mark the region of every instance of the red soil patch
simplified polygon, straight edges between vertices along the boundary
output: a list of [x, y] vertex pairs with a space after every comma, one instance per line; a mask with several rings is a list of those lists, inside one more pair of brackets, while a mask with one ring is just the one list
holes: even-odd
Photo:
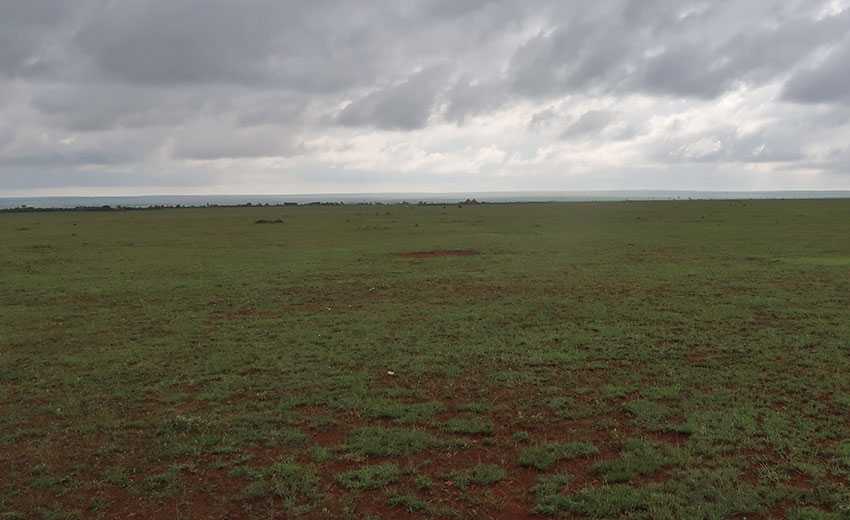
[[469, 249], [464, 250], [442, 250], [420, 251], [404, 252], [399, 254], [400, 256], [408, 258], [428, 258], [450, 256], [474, 256], [480, 254], [478, 251]]

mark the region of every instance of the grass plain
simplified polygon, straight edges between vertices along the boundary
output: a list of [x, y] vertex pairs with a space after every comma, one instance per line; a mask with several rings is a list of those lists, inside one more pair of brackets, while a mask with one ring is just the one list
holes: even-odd
[[695, 201], [438, 206], [310, 206], [0, 214], [0, 518], [597, 518], [838, 520], [850, 518], [850, 200], [826, 201]]

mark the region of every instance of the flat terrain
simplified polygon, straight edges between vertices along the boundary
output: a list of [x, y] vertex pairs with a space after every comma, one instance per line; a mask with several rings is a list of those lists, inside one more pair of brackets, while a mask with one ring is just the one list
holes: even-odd
[[594, 203], [462, 206], [375, 206], [178, 209], [150, 211], [0, 214], [0, 518], [372, 518], [471, 518], [850, 519], [850, 200], [822, 201]]

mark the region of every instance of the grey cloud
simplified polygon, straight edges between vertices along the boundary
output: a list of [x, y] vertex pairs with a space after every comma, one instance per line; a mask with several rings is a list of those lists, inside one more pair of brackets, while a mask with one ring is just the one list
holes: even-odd
[[740, 133], [735, 127], [727, 127], [707, 132], [673, 137], [657, 145], [653, 156], [661, 162], [682, 163], [718, 163], [722, 162], [743, 163], [767, 163], [797, 161], [805, 157], [796, 133], [770, 128], [750, 133]]
[[741, 84], [761, 85], [781, 77], [792, 67], [806, 60], [821, 47], [832, 44], [850, 30], [850, 12], [817, 20], [812, 17], [815, 11], [812, 7], [783, 12], [772, 3], [719, 3], [697, 10], [694, 16], [684, 16], [689, 12], [687, 4], [664, 2], [639, 3], [647, 10], [634, 8], [637, 3], [601, 2], [596, 9], [570, 7], [561, 13], [565, 18], [552, 20], [554, 27], [531, 38], [512, 56], [509, 74], [515, 91], [523, 96], [542, 97], [584, 92], [623, 93], [635, 92], [704, 98], [714, 98]]
[[[493, 143], [492, 128], [521, 128], [496, 145], [509, 156], [523, 156], [530, 150], [547, 149], [547, 157], [559, 157], [556, 149], [575, 141], [590, 148], [616, 142], [629, 145], [659, 167], [686, 167], [706, 173], [712, 164], [745, 162], [815, 164], [826, 170], [844, 168], [841, 154], [813, 161], [810, 153], [849, 137], [850, 10], [824, 15], [828, 0], [677, 1], [667, 0], [568, 2], [553, 0], [421, 0], [417, 2], [329, 0], [131, 0], [32, 0], [0, 2], [0, 169], [0, 189], [41, 184], [39, 171], [59, 187], [62, 167], [98, 170], [67, 182], [110, 185], [109, 171], [129, 187], [128, 171], [139, 177], [137, 183], [181, 184], [181, 176], [208, 183], [212, 177], [187, 167], [207, 160], [270, 157], [302, 158], [330, 184], [336, 169], [321, 162], [326, 152], [337, 166], [347, 154], [334, 151], [363, 137], [375, 142], [408, 138], [383, 132], [440, 132], [451, 121], [452, 145], [473, 155]], [[656, 108], [664, 118], [682, 110], [699, 118], [717, 108], [710, 103], [733, 90], [743, 99], [741, 128], [762, 128], [745, 133], [725, 122], [689, 135], [684, 128], [648, 128]], [[782, 92], [779, 100], [751, 92], [760, 87]], [[160, 167], [175, 171], [173, 177], [156, 174]], [[354, 152], [360, 162], [353, 169], [372, 163]], [[529, 161], [529, 168], [548, 165]], [[432, 143], [443, 137], [429, 134]]]
[[0, 157], [0, 165], [21, 167], [26, 166], [38, 167], [49, 166], [74, 166], [85, 165], [89, 166], [112, 165], [126, 163], [133, 156], [116, 151], [97, 149], [76, 149], [68, 150], [55, 149], [28, 154], [24, 153], [17, 153], [12, 157]]
[[44, 134], [37, 128], [28, 128], [19, 131], [0, 151], [0, 164], [9, 167], [68, 167], [118, 165], [125, 165], [142, 161], [159, 147], [160, 137], [141, 132], [118, 132], [75, 134], [59, 132]]
[[564, 130], [561, 135], [562, 138], [569, 138], [583, 136], [590, 134], [596, 134], [608, 127], [611, 122], [615, 119], [616, 115], [610, 111], [600, 110], [593, 110], [584, 113]]
[[163, 172], [161, 168], [140, 165], [132, 168], [120, 167], [116, 168], [102, 165], [97, 167], [83, 166], [72, 167], [67, 164], [55, 165], [46, 165], [37, 163], [25, 165], [19, 164], [8, 165], [0, 162], [0, 186], [7, 190], [60, 189], [118, 187], [132, 188], [143, 194], [151, 186], [188, 187], [202, 189], [216, 179], [207, 171], [182, 168], [175, 171]]
[[821, 63], [814, 67], [804, 69], [796, 73], [787, 84], [783, 94], [785, 99], [805, 103], [839, 103], [850, 104], [850, 37], [844, 41], [842, 46], [835, 50]]
[[147, 127], [178, 124], [192, 117], [203, 113], [207, 96], [197, 96], [190, 92], [156, 88], [141, 88], [132, 86], [108, 85], [69, 85], [51, 86], [33, 91], [31, 103], [36, 110], [55, 121], [57, 125], [65, 129], [76, 131], [97, 131], [121, 128], [143, 128]]
[[844, 147], [846, 148], [836, 149], [831, 151], [823, 162], [818, 165], [823, 169], [836, 173], [843, 174], [850, 174], [850, 147]]
[[207, 160], [289, 156], [298, 152], [299, 148], [292, 136], [287, 132], [275, 127], [256, 127], [248, 129], [217, 129], [213, 123], [209, 125], [199, 125], [179, 132], [172, 138], [171, 155], [178, 159]]
[[401, 83], [372, 93], [352, 102], [342, 110], [337, 119], [339, 123], [345, 126], [366, 126], [371, 125], [379, 128], [393, 130], [413, 130], [425, 127], [437, 99], [441, 83], [446, 74], [444, 68], [435, 68], [420, 72]]
[[[41, 70], [50, 53], [50, 47], [56, 35], [57, 28], [70, 18], [74, 7], [72, 3], [59, 0], [29, 0], [20, 2], [8, 1], [0, 5], [0, 75], [15, 76], [30, 75]], [[81, 0], [76, 7], [86, 5], [85, 0]]]
[[584, 113], [567, 126], [560, 135], [561, 139], [570, 140], [596, 140], [603, 139], [607, 141], [620, 141], [630, 139], [639, 135], [643, 129], [639, 123], [628, 120], [625, 114], [609, 110], [591, 110]]
[[488, 112], [505, 104], [509, 99], [507, 91], [502, 83], [496, 82], [475, 82], [465, 79], [461, 79], [452, 86], [447, 94], [447, 106], [445, 115], [448, 120], [463, 124], [468, 117]]
[[714, 98], [729, 88], [736, 79], [734, 75], [729, 74], [726, 67], [712, 64], [712, 54], [697, 46], [691, 45], [672, 49], [649, 59], [645, 62], [638, 84], [644, 89], [651, 92], [708, 98]]
[[210, 83], [245, 84], [274, 84], [285, 88], [313, 92], [337, 91], [373, 79], [380, 61], [374, 53], [382, 51], [370, 37], [365, 26], [357, 23], [358, 15], [371, 15], [377, 6], [320, 0], [309, 3], [291, 0], [248, 0], [240, 2], [217, 0], [202, 2], [191, 0], [113, 3], [98, 12], [79, 32], [74, 42], [109, 77], [130, 83], [160, 85]]
[[547, 127], [559, 119], [560, 117], [557, 111], [552, 106], [533, 114], [528, 123], [528, 127], [533, 130], [539, 130]]
[[163, 84], [216, 81], [259, 81], [269, 72], [260, 65], [271, 56], [274, 36], [270, 29], [278, 21], [283, 19], [285, 2], [280, 3], [281, 8], [276, 9], [273, 2], [251, 2], [239, 3], [216, 1], [202, 4], [184, 0], [165, 2], [121, 2], [106, 4], [77, 34], [75, 42], [107, 74], [117, 79], [133, 83], [148, 84]]

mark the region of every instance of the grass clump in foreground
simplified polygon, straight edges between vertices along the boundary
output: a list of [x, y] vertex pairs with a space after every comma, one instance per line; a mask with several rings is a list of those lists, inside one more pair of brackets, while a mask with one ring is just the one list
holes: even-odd
[[407, 423], [422, 421], [430, 418], [435, 414], [443, 410], [443, 404], [434, 402], [418, 403], [407, 404], [384, 399], [371, 401], [365, 405], [365, 415], [371, 418], [392, 419], [398, 422]]
[[350, 452], [364, 456], [401, 456], [410, 455], [421, 451], [435, 444], [436, 440], [429, 434], [423, 431], [397, 428], [365, 427], [351, 433], [346, 443], [347, 448]]
[[401, 508], [411, 513], [428, 511], [429, 507], [428, 503], [421, 499], [413, 495], [391, 495], [388, 500], [388, 504], [393, 507]]
[[478, 464], [469, 469], [453, 473], [450, 478], [454, 484], [461, 488], [465, 488], [471, 484], [480, 485], [489, 485], [494, 484], [506, 478], [507, 474], [506, 470], [500, 466], [492, 464]]
[[626, 482], [636, 477], [650, 475], [667, 465], [673, 463], [674, 459], [668, 453], [671, 449], [639, 439], [630, 439], [625, 444], [621, 454], [621, 458], [601, 462], [593, 466], [594, 471], [601, 475], [605, 481], [613, 483]]
[[396, 464], [382, 464], [362, 467], [342, 473], [337, 476], [337, 481], [345, 487], [349, 489], [360, 490], [380, 488], [392, 483], [397, 482], [402, 472]]
[[443, 428], [446, 432], [458, 434], [483, 435], [491, 435], [494, 429], [494, 425], [490, 419], [475, 417], [458, 417], [450, 419], [444, 423]]
[[560, 493], [562, 488], [570, 483], [572, 479], [571, 474], [563, 473], [552, 475], [543, 475], [539, 476], [533, 489], [535, 496], [535, 512], [545, 515], [553, 515], [567, 508], [568, 499]]
[[585, 442], [572, 442], [568, 443], [553, 443], [543, 444], [523, 449], [520, 454], [519, 459], [520, 466], [532, 467], [539, 470], [545, 470], [549, 468], [559, 461], [592, 455], [598, 453], [598, 449], [591, 443]]
[[319, 488], [320, 480], [315, 468], [288, 461], [283, 461], [261, 470], [248, 472], [256, 480], [245, 489], [245, 496], [249, 498], [256, 498], [271, 495], [281, 498], [287, 509], [298, 511], [305, 511], [310, 509], [319, 496]]
[[846, 466], [850, 467], [850, 438], [840, 444], [837, 451], [840, 459], [842, 463]]

